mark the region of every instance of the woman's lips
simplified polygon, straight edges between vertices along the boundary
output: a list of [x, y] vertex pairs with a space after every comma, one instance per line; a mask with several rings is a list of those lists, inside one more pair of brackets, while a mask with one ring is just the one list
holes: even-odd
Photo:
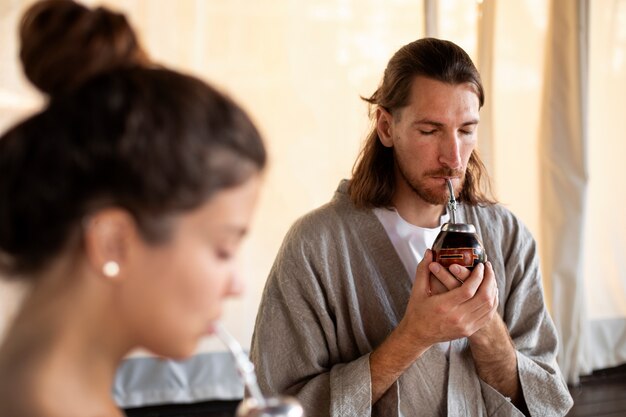
[[216, 331], [215, 324], [213, 323], [209, 323], [206, 328], [205, 331], [205, 335], [213, 335]]

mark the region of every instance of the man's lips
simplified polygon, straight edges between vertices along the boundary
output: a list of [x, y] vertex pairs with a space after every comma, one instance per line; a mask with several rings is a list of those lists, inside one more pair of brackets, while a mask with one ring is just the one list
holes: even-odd
[[432, 176], [433, 179], [445, 182], [449, 179], [454, 182], [455, 180], [459, 180], [459, 177], [440, 176], [439, 176]]

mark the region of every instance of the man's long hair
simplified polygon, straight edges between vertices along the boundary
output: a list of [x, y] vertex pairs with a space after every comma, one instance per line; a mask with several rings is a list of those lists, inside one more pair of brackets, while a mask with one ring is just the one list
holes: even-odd
[[[375, 110], [379, 107], [393, 114], [408, 104], [412, 82], [418, 75], [451, 84], [469, 83], [473, 85], [479, 100], [479, 108], [484, 104], [484, 93], [479, 73], [470, 58], [464, 50], [452, 42], [431, 38], [423, 38], [406, 45], [396, 52], [389, 62], [380, 85], [370, 98], [362, 98], [370, 104], [370, 118], [375, 119]], [[395, 189], [394, 159], [393, 148], [382, 145], [377, 131], [375, 120], [373, 120], [373, 127], [353, 168], [349, 189], [350, 198], [357, 207], [390, 207]], [[484, 166], [475, 149], [470, 156], [465, 176], [465, 181], [458, 200], [473, 205], [488, 205], [497, 202], [491, 193], [489, 177]]]

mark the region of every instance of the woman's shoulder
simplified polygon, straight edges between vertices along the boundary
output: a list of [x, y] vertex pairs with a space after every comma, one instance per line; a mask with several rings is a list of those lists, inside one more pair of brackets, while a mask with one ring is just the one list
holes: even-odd
[[[30, 340], [18, 331], [17, 334], [8, 335], [0, 349], [0, 416], [73, 417], [107, 416], [114, 417], [124, 417], [123, 413], [115, 404], [109, 392], [97, 393], [92, 392], [93, 381], [87, 382], [86, 374], [71, 371], [74, 366], [67, 366], [68, 363], [75, 363], [76, 358], [63, 357], [68, 349], [55, 349], [44, 343], [34, 346], [31, 340], [25, 346], [21, 341]], [[55, 350], [62, 353], [54, 354]]]
[[39, 374], [36, 364], [31, 364], [32, 361], [27, 357], [21, 356], [18, 358], [13, 357], [7, 349], [11, 347], [10, 342], [8, 347], [6, 343], [0, 353], [0, 392], [0, 415], [13, 416], [47, 416], [51, 414], [46, 410], [41, 392], [41, 377], [35, 377]]

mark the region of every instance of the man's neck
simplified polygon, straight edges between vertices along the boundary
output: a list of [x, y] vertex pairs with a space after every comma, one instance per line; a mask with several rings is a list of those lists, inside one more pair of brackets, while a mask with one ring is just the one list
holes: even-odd
[[445, 205], [434, 205], [426, 202], [413, 193], [406, 195], [406, 193], [396, 193], [393, 199], [394, 206], [399, 215], [408, 222], [416, 226], [426, 228], [434, 228], [440, 226], [440, 218], [445, 211]]

